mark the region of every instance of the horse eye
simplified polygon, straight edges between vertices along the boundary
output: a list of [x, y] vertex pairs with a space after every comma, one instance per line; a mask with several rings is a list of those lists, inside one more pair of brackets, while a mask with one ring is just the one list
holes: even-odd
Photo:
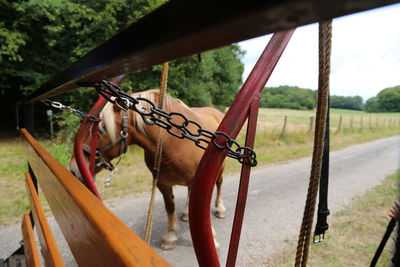
[[101, 135], [105, 133], [106, 131], [106, 126], [101, 124], [98, 130], [99, 134]]

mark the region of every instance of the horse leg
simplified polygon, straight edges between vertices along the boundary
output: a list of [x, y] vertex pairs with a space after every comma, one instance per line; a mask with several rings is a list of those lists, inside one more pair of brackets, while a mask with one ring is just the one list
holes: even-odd
[[216, 182], [217, 192], [215, 203], [215, 216], [219, 218], [225, 218], [226, 216], [226, 209], [223, 202], [222, 197], [221, 188], [223, 179], [223, 175], [221, 170]]
[[178, 238], [179, 231], [179, 227], [175, 212], [175, 207], [173, 191], [171, 186], [158, 183], [157, 185], [163, 196], [164, 202], [168, 217], [168, 224], [167, 233], [163, 236], [161, 245], [160, 247], [165, 250], [171, 249], [176, 247], [176, 242]]
[[188, 213], [189, 202], [190, 194], [190, 187], [188, 187], [188, 194], [185, 206], [182, 212], [181, 220], [187, 222], [189, 220]]

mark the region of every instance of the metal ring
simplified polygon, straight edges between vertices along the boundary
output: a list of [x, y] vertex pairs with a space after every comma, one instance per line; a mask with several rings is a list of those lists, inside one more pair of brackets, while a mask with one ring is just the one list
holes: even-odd
[[124, 111], [127, 111], [128, 110], [130, 106], [130, 102], [129, 99], [125, 98], [119, 98], [119, 100], [123, 101], [125, 105], [125, 106], [120, 105], [118, 101], [114, 101], [114, 104]]
[[60, 109], [62, 109], [64, 105], [59, 102], [52, 102], [51, 105], [52, 106], [55, 108]]
[[126, 139], [128, 137], [128, 133], [123, 131], [122, 129], [120, 133], [120, 134], [123, 139]]

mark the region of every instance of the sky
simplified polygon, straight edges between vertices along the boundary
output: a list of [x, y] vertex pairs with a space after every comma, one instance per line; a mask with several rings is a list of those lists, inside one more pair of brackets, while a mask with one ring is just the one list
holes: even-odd
[[[364, 101], [371, 97], [375, 96], [383, 89], [400, 85], [400, 4], [399, 4], [338, 18], [333, 20], [330, 87], [331, 95], [351, 96], [360, 95]], [[268, 87], [284, 85], [297, 86], [302, 88], [317, 89], [318, 71], [318, 24], [312, 24], [297, 28], [275, 69], [267, 83]], [[246, 65], [243, 77], [244, 82], [271, 37], [271, 34], [238, 43], [247, 52], [241, 61]]]

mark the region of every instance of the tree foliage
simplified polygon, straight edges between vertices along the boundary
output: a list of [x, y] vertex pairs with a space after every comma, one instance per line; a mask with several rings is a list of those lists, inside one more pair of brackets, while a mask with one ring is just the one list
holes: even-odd
[[373, 97], [367, 100], [365, 107], [365, 111], [370, 112], [400, 112], [400, 86], [397, 86], [393, 87], [384, 89], [378, 93], [376, 97]]
[[[109, 38], [162, 4], [167, 0], [37, 0], [15, 1], [0, 0], [0, 14], [2, 19], [0, 23], [0, 81], [2, 85], [0, 89], [1, 100], [0, 109], [9, 111], [13, 108], [10, 103], [15, 103], [23, 96], [29, 94], [40, 87], [54, 76]], [[243, 66], [239, 58], [244, 54], [237, 44], [202, 54], [200, 62], [196, 56], [176, 60], [170, 63], [168, 90], [171, 94], [180, 98], [188, 104], [194, 106], [209, 105], [224, 106], [230, 103], [240, 86]], [[131, 87], [136, 91], [159, 87], [160, 80], [161, 66], [156, 66], [130, 74], [126, 81], [125, 89]], [[79, 89], [55, 98], [66, 104], [84, 111], [88, 110], [98, 96], [91, 89]]]
[[330, 97], [330, 104], [331, 108], [337, 108], [355, 110], [362, 110], [363, 108], [363, 100], [361, 96], [338, 96], [334, 95]]
[[364, 106], [364, 110], [367, 112], [379, 112], [379, 108], [378, 99], [377, 97], [370, 97], [366, 102]]
[[0, 25], [1, 42], [7, 46], [1, 49], [1, 72], [0, 76], [6, 88], [19, 88], [23, 94], [28, 94], [39, 87], [53, 75], [71, 64], [117, 32], [122, 29], [152, 8], [150, 4], [144, 5], [138, 0], [117, 0], [101, 1], [89, 0], [81, 1], [59, 0], [32, 0], [28, 1], [1, 1], [1, 13], [2, 21]]
[[269, 108], [283, 108], [305, 110], [310, 110], [315, 107], [316, 99], [316, 91], [309, 89], [305, 89], [297, 87], [289, 86], [280, 86], [278, 87], [270, 87], [264, 89], [261, 95], [260, 103], [260, 107]]
[[[197, 55], [173, 61], [169, 65], [168, 92], [172, 95], [181, 99], [190, 106], [209, 106], [213, 105], [221, 107], [230, 105], [242, 82], [242, 75], [244, 67], [240, 60], [244, 53], [238, 45], [231, 45], [226, 47], [206, 52], [201, 55], [200, 60]], [[154, 67], [138, 71], [129, 75], [127, 82], [124, 82], [124, 87], [130, 87], [135, 91], [141, 91], [146, 89], [159, 87], [162, 66], [154, 66]]]
[[383, 90], [377, 95], [378, 99], [378, 102], [380, 111], [385, 112], [400, 112], [400, 86], [395, 86], [397, 87], [387, 88]]

